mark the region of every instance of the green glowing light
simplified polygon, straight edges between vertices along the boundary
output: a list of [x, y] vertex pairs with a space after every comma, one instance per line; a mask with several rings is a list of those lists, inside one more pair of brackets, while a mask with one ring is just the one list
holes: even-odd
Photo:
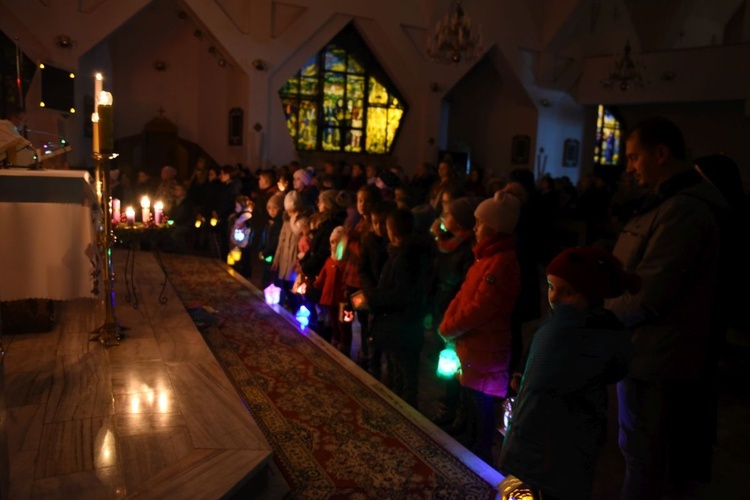
[[453, 345], [448, 345], [445, 349], [440, 352], [437, 370], [437, 376], [443, 378], [452, 378], [460, 368], [460, 361], [454, 349]]
[[336, 260], [342, 260], [344, 253], [346, 245], [344, 241], [342, 240], [337, 243], [336, 250]]
[[448, 232], [447, 228], [446, 228], [442, 222], [441, 221], [440, 228], [443, 232]]
[[266, 263], [272, 263], [273, 259], [273, 256], [271, 255], [268, 256], [264, 258], [266, 259], [264, 259]]
[[167, 223], [170, 227], [171, 226], [174, 224], [174, 221], [170, 219], [168, 221], [167, 219]]

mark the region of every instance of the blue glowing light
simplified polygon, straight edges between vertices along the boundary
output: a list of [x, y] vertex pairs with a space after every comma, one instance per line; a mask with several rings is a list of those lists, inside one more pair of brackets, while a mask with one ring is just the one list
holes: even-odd
[[296, 314], [296, 318], [299, 323], [301, 327], [305, 327], [309, 324], [309, 320], [310, 312], [303, 304], [298, 310]]

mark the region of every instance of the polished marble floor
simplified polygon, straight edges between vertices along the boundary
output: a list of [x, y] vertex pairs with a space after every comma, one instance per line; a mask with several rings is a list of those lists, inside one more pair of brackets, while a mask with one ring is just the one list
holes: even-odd
[[[50, 332], [3, 336], [6, 353], [4, 365], [7, 440], [10, 476], [8, 497], [12, 499], [47, 498], [114, 498], [129, 497], [160, 498], [220, 498], [256, 475], [265, 475], [273, 453], [169, 284], [165, 290], [166, 304], [158, 302], [163, 275], [152, 253], [138, 252], [135, 264], [135, 279], [139, 303], [137, 310], [125, 301], [124, 281], [118, 275], [116, 317], [128, 329], [121, 345], [105, 349], [100, 342], [90, 340], [91, 332], [104, 321], [103, 306], [96, 301], [83, 299], [56, 304], [56, 327]], [[123, 270], [124, 253], [115, 251], [115, 272]]]

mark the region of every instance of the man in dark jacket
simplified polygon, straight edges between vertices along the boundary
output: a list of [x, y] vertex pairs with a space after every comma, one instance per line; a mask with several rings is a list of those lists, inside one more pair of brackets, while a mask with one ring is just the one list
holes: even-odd
[[607, 301], [606, 305], [633, 331], [634, 357], [628, 377], [618, 384], [620, 446], [626, 461], [626, 474], [621, 498], [645, 499], [662, 497], [668, 469], [670, 486], [678, 491], [700, 475], [693, 468], [698, 462], [690, 435], [700, 431], [694, 392], [697, 382], [705, 376], [706, 362], [719, 249], [719, 231], [715, 213], [727, 205], [718, 191], [701, 178], [686, 161], [686, 147], [681, 131], [671, 122], [663, 118], [653, 118], [638, 124], [626, 141], [627, 170], [650, 195], [620, 233], [613, 252], [623, 263], [626, 270], [637, 273], [642, 278], [642, 289]]

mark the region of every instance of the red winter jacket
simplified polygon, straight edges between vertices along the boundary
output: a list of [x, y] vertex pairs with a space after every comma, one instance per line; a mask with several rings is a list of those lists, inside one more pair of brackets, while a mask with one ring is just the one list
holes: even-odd
[[345, 261], [336, 261], [333, 257], [329, 257], [317, 277], [313, 285], [317, 289], [321, 290], [321, 297], [319, 301], [320, 305], [329, 306], [337, 305], [344, 301], [343, 274], [344, 273]]
[[457, 354], [461, 362], [460, 381], [462, 385], [492, 396], [505, 398], [508, 386], [508, 369], [511, 347], [510, 317], [520, 289], [520, 270], [515, 249], [514, 236], [499, 234], [474, 246], [474, 253], [477, 259], [469, 269], [462, 287], [447, 309], [439, 329], [444, 338], [455, 341]]

